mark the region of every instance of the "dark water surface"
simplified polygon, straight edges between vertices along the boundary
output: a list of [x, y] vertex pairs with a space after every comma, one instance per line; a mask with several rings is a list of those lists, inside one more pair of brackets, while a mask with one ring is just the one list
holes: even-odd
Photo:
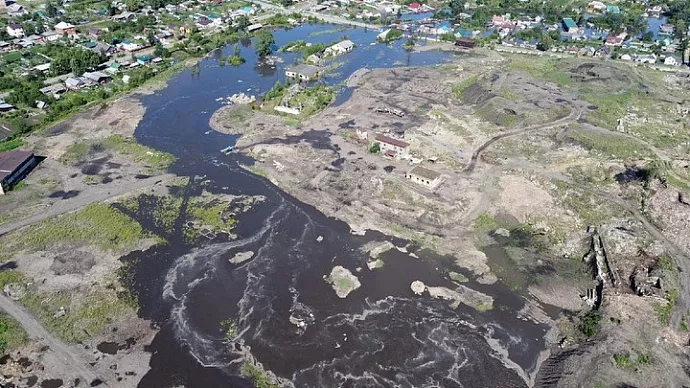
[[[136, 132], [138, 140], [148, 146], [174, 154], [179, 160], [171, 169], [177, 175], [193, 177], [190, 193], [194, 194], [194, 185], [203, 179], [210, 182], [206, 187], [210, 192], [266, 196], [266, 201], [239, 217], [236, 241], [214, 241], [199, 247], [186, 246], [182, 237], [182, 220], [177, 223], [169, 245], [135, 253], [124, 259], [132, 263], [143, 316], [156, 322], [162, 328], [148, 349], [152, 352], [151, 369], [141, 382], [140, 387], [250, 387], [250, 382], [236, 375], [244, 360], [261, 362], [265, 368], [298, 387], [442, 387], [509, 387], [526, 385], [517, 372], [504, 366], [501, 356], [488, 345], [491, 341], [508, 349], [510, 358], [523, 369], [531, 369], [543, 344], [544, 329], [516, 318], [516, 313], [525, 302], [503, 285], [482, 285], [471, 282], [466, 285], [495, 297], [495, 309], [481, 314], [463, 306], [453, 311], [445, 302], [414, 296], [410, 288], [411, 281], [420, 280], [431, 286], [455, 287], [440, 274], [445, 260], [427, 252], [417, 252], [419, 259], [395, 250], [384, 254], [385, 267], [371, 272], [366, 267], [367, 256], [359, 248], [368, 241], [389, 239], [400, 246], [407, 244], [370, 231], [364, 236], [353, 236], [345, 223], [327, 218], [312, 207], [297, 201], [264, 179], [238, 168], [239, 155], [221, 155], [219, 150], [234, 143], [235, 137], [211, 131], [207, 122], [221, 104], [215, 100], [241, 91], [258, 95], [283, 78], [284, 70], [302, 54], [280, 54], [286, 60], [275, 69], [255, 67], [256, 55], [251, 47], [243, 47], [241, 55], [248, 61], [240, 67], [220, 66], [216, 58], [224, 59], [233, 51], [231, 47], [201, 62], [198, 72], [185, 71], [172, 79], [166, 89], [141, 99], [147, 110]], [[359, 46], [341, 60], [343, 65], [325, 79], [330, 84], [341, 84], [353, 71], [363, 68], [437, 64], [448, 59], [451, 54], [431, 51], [414, 55], [403, 51], [399, 42], [392, 46], [372, 45], [377, 33], [356, 29], [312, 35], [338, 26], [307, 25], [275, 33], [278, 47], [296, 39], [328, 43], [346, 35]], [[347, 267], [358, 277], [363, 286], [342, 300], [322, 278], [336, 265]], [[226, 341], [220, 322], [229, 317], [237, 321], [237, 339], [233, 342]], [[251, 260], [235, 266], [228, 261], [235, 253], [250, 250], [256, 253]], [[306, 330], [300, 330], [288, 321], [291, 314], [308, 322]], [[320, 144], [330, 144], [325, 133], [316, 130], [309, 136], [321, 136]]]

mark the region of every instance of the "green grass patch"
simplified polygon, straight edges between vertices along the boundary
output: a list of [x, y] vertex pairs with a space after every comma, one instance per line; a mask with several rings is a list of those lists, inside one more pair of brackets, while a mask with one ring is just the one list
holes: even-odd
[[673, 310], [679, 298], [679, 289], [673, 289], [666, 292], [666, 303], [661, 302], [655, 303], [654, 308], [658, 319], [661, 324], [665, 326], [669, 325]]
[[253, 384], [255, 388], [279, 388], [279, 385], [272, 383], [262, 370], [257, 367], [248, 361], [245, 361], [242, 366], [240, 372], [244, 377], [250, 380]]
[[60, 159], [63, 164], [72, 165], [79, 163], [95, 153], [109, 151], [122, 155], [128, 156], [133, 161], [144, 164], [149, 168], [156, 171], [164, 171], [176, 160], [174, 156], [165, 152], [157, 151], [143, 145], [139, 144], [133, 138], [126, 138], [118, 135], [114, 135], [102, 140], [93, 140], [75, 143], [70, 145]]
[[452, 92], [455, 97], [460, 100], [464, 98], [465, 91], [471, 86], [477, 83], [479, 77], [475, 75], [468, 78], [460, 82], [453, 85], [452, 88]]
[[451, 271], [449, 274], [450, 279], [459, 283], [465, 283], [469, 281], [469, 279], [464, 275], [460, 273]]
[[3, 152], [15, 149], [21, 147], [25, 144], [23, 140], [20, 138], [14, 138], [16, 139], [7, 140], [0, 142], [0, 152]]
[[137, 143], [134, 139], [122, 137], [116, 134], [105, 139], [103, 144], [108, 148], [120, 154], [130, 156], [134, 161], [144, 163], [151, 168], [158, 170], [164, 170], [177, 159], [173, 156], [165, 152], [157, 151]]
[[0, 242], [6, 253], [13, 254], [21, 250], [36, 251], [47, 250], [57, 246], [74, 245], [95, 245], [102, 249], [119, 253], [125, 253], [133, 249], [140, 240], [149, 236], [138, 223], [110, 205], [103, 203], [97, 203], [86, 206], [82, 211], [51, 218], [29, 228], [14, 232], [1, 238]]
[[563, 69], [563, 64], [566, 62], [562, 59], [546, 58], [536, 58], [532, 56], [527, 57], [517, 55], [510, 58], [509, 69], [522, 71], [538, 79], [544, 79], [562, 87], [571, 85], [571, 81], [569, 76]]
[[27, 334], [19, 323], [10, 317], [0, 315], [0, 354], [4, 354], [26, 343], [28, 339], [28, 335]]
[[482, 213], [475, 221], [473, 225], [474, 231], [480, 233], [487, 233], [496, 229], [500, 227], [501, 224], [489, 213]]
[[629, 355], [627, 354], [615, 354], [614, 357], [615, 362], [617, 367], [624, 369], [630, 369], [634, 366], [634, 362], [631, 360]]
[[598, 126], [609, 129], [615, 129], [617, 125], [617, 121], [625, 116], [626, 110], [633, 105], [640, 106], [643, 101], [637, 91], [627, 91], [622, 93], [614, 94], [591, 92], [584, 92], [581, 97], [586, 101], [596, 106], [598, 109], [587, 112], [586, 117], [589, 121]]
[[[42, 294], [30, 292], [19, 301], [38, 318], [50, 332], [69, 343], [78, 343], [92, 338], [105, 330], [107, 326], [114, 322], [131, 308], [114, 294], [101, 291], [88, 294], [83, 297], [64, 292], [52, 294]], [[57, 314], [63, 307], [65, 311], [65, 315]]]
[[634, 160], [653, 157], [652, 152], [641, 142], [635, 139], [629, 137], [618, 135], [612, 132], [608, 133], [601, 132], [597, 133], [580, 130], [572, 130], [566, 136], [584, 147], [610, 157], [627, 160]]
[[253, 174], [266, 178], [267, 176], [267, 174], [265, 170], [260, 167], [259, 167], [255, 165], [251, 165], [253, 166], [249, 166], [248, 168]]

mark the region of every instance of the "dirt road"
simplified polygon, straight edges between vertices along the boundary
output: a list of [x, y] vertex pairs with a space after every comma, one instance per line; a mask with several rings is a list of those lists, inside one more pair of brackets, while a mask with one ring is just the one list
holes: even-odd
[[0, 226], [0, 236], [15, 230], [41, 221], [48, 218], [78, 210], [90, 204], [105, 201], [121, 195], [156, 185], [164, 184], [175, 176], [171, 174], [164, 174], [166, 175], [155, 176], [111, 187], [106, 190], [89, 192], [73, 198], [61, 200], [50, 207], [47, 211], [37, 214]]
[[105, 376], [101, 376], [92, 369], [79, 351], [66, 344], [52, 335], [30, 314], [26, 310], [4, 295], [0, 293], [0, 308], [21, 324], [24, 329], [30, 338], [39, 342], [49, 347], [47, 355], [51, 354], [65, 367], [64, 371], [72, 375], [73, 378], [80, 378], [88, 384], [92, 384], [98, 381], [104, 382], [98, 386], [108, 386]]

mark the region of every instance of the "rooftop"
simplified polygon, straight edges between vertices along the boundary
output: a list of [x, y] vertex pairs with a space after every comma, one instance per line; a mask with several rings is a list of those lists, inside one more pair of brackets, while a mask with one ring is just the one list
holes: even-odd
[[302, 64], [298, 65], [288, 68], [287, 71], [302, 75], [307, 77], [311, 77], [317, 74], [321, 71], [321, 68], [314, 66]]
[[0, 181], [3, 180], [13, 172], [20, 166], [28, 159], [33, 156], [33, 153], [29, 151], [15, 150], [11, 150], [0, 154]]
[[441, 174], [437, 172], [420, 166], [415, 166], [409, 173], [410, 175], [414, 175], [430, 180], [434, 180], [440, 177], [442, 175]]
[[564, 18], [563, 21], [564, 25], [568, 28], [576, 28], [578, 27], [574, 20], [571, 18]]
[[381, 134], [377, 134], [375, 138], [378, 141], [382, 142], [396, 146], [403, 148], [409, 147], [409, 143], [404, 142], [404, 141], [392, 138]]

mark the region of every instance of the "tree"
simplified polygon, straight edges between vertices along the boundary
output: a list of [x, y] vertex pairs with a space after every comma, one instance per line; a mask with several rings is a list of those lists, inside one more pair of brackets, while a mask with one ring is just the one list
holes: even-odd
[[33, 23], [29, 22], [25, 22], [22, 26], [26, 35], [28, 36], [30, 35], [34, 35], [36, 32], [35, 26]]
[[54, 18], [58, 15], [57, 8], [52, 2], [50, 2], [46, 5], [45, 12], [46, 10], [46, 15], [51, 18]]
[[157, 40], [152, 30], [147, 33], [147, 40], [150, 45], [152, 45], [156, 44]]
[[159, 42], [158, 41], [155, 45], [154, 54], [156, 56], [163, 57], [161, 58], [166, 58], [170, 55], [168, 49], [162, 46], [163, 45]]
[[647, 31], [642, 35], [642, 39], [645, 43], [646, 42], [650, 43], [654, 41], [654, 33], [651, 31]]
[[240, 15], [242, 16], [238, 17], [236, 21], [238, 29], [243, 30], [245, 30], [250, 24], [250, 22], [247, 16], [245, 15]]
[[257, 35], [258, 41], [256, 45], [256, 51], [260, 58], [264, 58], [272, 53], [272, 49], [271, 51], [271, 46], [275, 43], [275, 39], [272, 33], [268, 30], [261, 30]]

